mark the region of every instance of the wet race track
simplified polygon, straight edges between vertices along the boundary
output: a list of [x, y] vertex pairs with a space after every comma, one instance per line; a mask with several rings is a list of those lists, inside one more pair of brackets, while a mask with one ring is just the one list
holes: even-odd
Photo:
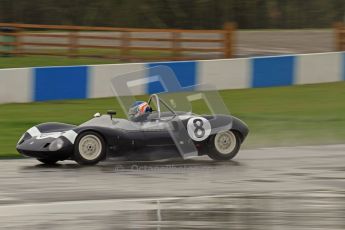
[[272, 148], [252, 150], [243, 150], [233, 161], [220, 163], [212, 161], [205, 157], [184, 161], [136, 162], [121, 162], [110, 160], [94, 167], [80, 167], [70, 160], [53, 167], [44, 166], [31, 159], [19, 160], [2, 160], [0, 170], [0, 228], [11, 229], [154, 229], [200, 228], [209, 229], [345, 229], [345, 145], [324, 146], [283, 148]]

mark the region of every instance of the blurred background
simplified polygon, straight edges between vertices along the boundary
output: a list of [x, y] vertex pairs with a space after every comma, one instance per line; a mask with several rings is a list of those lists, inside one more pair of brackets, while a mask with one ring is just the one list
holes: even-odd
[[[238, 57], [247, 57], [265, 55], [328, 52], [342, 50], [344, 45], [338, 38], [338, 31], [334, 28], [340, 28], [345, 17], [345, 2], [340, 0], [307, 0], [302, 2], [297, 0], [255, 0], [251, 1], [229, 0], [204, 0], [178, 1], [172, 0], [158, 1], [150, 0], [138, 1], [104, 0], [92, 2], [80, 0], [72, 1], [20, 1], [0, 0], [0, 27], [2, 35], [0, 35], [0, 53], [9, 56], [14, 53], [36, 55], [32, 58], [4, 59], [0, 62], [0, 67], [21, 67], [20, 61], [30, 66], [88, 64], [168, 60], [187, 60]], [[47, 59], [39, 58], [41, 54], [51, 56]], [[63, 57], [74, 57], [74, 60], [65, 61]]]
[[97, 1], [77, 0], [71, 1], [63, 0], [59, 1], [47, 0], [0, 0], [0, 22], [15, 22], [37, 24], [71, 25], [123, 27], [148, 28], [174, 28], [197, 29], [217, 29], [222, 28], [225, 22], [236, 22], [239, 28], [244, 29], [285, 29], [318, 28], [328, 28], [336, 21], [343, 21], [345, 12], [345, 2], [341, 0], [307, 0], [303, 1], [295, 0], [255, 0], [251, 1], [231, 0], [192, 0], [188, 1], [178, 0], [164, 0], [160, 1], [152, 0], [103, 0]]
[[[0, 221], [5, 227], [14, 229], [79, 228], [105, 229], [112, 228], [173, 229], [178, 228], [251, 229], [344, 229], [344, 210], [345, 96], [345, 0], [100, 0], [96, 1], [78, 0], [0, 0]], [[72, 161], [63, 162], [51, 167], [39, 164], [35, 160], [22, 158], [15, 150], [16, 143], [24, 131], [37, 124], [54, 121], [79, 125], [98, 112], [105, 113], [108, 109], [117, 110], [117, 117], [126, 117], [108, 85], [113, 76], [154, 67], [158, 65], [166, 65], [174, 71], [182, 86], [192, 86], [200, 84], [211, 84], [215, 86], [232, 114], [244, 120], [250, 128], [250, 133], [239, 154], [232, 162], [212, 162], [207, 157], [185, 161], [149, 162], [136, 162], [106, 161], [95, 167], [80, 167]], [[160, 92], [161, 86], [147, 84], [138, 93], [138, 98], [145, 100], [148, 94]], [[208, 111], [203, 103], [195, 103], [193, 112], [202, 114]]]

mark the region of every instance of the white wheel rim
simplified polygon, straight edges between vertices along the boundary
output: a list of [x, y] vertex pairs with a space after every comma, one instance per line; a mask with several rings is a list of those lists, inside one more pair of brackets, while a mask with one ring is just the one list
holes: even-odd
[[226, 132], [217, 133], [214, 140], [215, 147], [218, 152], [225, 155], [231, 153], [236, 147], [237, 142], [236, 137], [234, 133], [230, 131], [224, 131]]
[[83, 137], [82, 137], [79, 143], [79, 152], [82, 157], [87, 160], [95, 160], [101, 154], [102, 150], [102, 144], [100, 140], [97, 136], [91, 135], [87, 135]]

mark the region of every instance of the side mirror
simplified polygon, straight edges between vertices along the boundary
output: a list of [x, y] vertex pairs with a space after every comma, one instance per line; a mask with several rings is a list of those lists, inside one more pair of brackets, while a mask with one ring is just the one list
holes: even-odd
[[116, 112], [111, 110], [108, 110], [107, 113], [110, 117], [112, 120], [114, 114], [115, 116], [116, 114]]

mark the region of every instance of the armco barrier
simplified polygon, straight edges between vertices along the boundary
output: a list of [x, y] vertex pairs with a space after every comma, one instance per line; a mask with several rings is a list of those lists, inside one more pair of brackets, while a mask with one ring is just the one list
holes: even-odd
[[[233, 89], [280, 86], [286, 86], [296, 84], [306, 84], [341, 81], [345, 80], [345, 53], [341, 52], [326, 53], [248, 58], [193, 61], [148, 63], [78, 66], [60, 67], [49, 67], [6, 69], [0, 70], [0, 103], [23, 102], [70, 99], [96, 98], [113, 96], [110, 84], [110, 79], [117, 75], [142, 70], [147, 77], [150, 73], [147, 68], [159, 65], [166, 65], [173, 69], [182, 86], [191, 86], [201, 84], [211, 84], [220, 89]], [[160, 83], [153, 82], [135, 89], [134, 94], [156, 93], [162, 90]]]

